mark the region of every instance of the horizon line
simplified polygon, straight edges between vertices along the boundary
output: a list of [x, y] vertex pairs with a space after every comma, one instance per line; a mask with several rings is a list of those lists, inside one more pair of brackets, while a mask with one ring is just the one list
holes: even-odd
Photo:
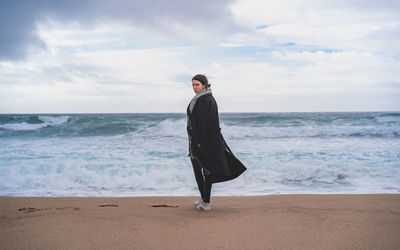
[[[1, 113], [0, 111], [0, 115], [57, 115], [80, 114], [184, 114], [187, 112], [63, 112], [57, 113], [53, 112], [43, 113], [45, 112], [31, 113]], [[226, 111], [222, 111], [218, 112], [221, 114], [226, 113], [282, 113], [362, 113], [385, 112], [396, 112], [394, 113], [400, 112], [400, 110], [381, 110], [379, 111], [242, 111], [238, 112]]]

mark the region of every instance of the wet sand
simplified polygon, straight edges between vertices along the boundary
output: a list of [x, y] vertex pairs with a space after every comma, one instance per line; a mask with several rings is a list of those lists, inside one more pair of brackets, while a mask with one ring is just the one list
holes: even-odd
[[0, 197], [0, 249], [7, 249], [400, 249], [400, 194], [372, 194], [370, 195], [279, 195], [257, 196], [212, 196], [211, 201], [212, 211], [197, 211], [192, 203], [199, 197], [180, 196], [166, 197], [34, 197]]

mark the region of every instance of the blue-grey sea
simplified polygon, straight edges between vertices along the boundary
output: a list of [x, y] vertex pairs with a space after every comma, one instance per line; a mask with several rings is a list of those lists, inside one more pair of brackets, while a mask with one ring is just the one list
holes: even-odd
[[[150, 114], [6, 114], [0, 115], [0, 195], [15, 196], [140, 196], [199, 195], [190, 161], [187, 155], [186, 115], [174, 113]], [[235, 180], [214, 184], [212, 188], [212, 195], [249, 195], [315, 193], [400, 193], [400, 112], [309, 112], [305, 113], [220, 113], [221, 130], [232, 151], [249, 169]]]

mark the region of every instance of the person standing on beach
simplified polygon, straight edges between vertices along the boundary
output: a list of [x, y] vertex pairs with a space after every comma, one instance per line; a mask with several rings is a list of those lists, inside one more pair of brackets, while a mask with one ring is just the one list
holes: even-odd
[[212, 94], [211, 87], [205, 75], [197, 74], [192, 79], [192, 86], [196, 95], [193, 97], [187, 108], [187, 130], [189, 141], [189, 153], [199, 191], [201, 195], [201, 199], [197, 200], [195, 203], [197, 210], [203, 210], [207, 211], [211, 210], [210, 202], [211, 188], [213, 183], [221, 182], [231, 180], [239, 176], [247, 169], [233, 154], [226, 143], [220, 131], [218, 109], [217, 104]]

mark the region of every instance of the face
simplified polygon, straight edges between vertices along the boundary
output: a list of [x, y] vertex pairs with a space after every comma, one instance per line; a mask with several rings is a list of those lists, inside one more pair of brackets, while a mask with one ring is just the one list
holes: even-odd
[[197, 80], [193, 80], [192, 83], [193, 89], [196, 94], [197, 94], [206, 87], [204, 86], [206, 85], [201, 84], [201, 82]]

